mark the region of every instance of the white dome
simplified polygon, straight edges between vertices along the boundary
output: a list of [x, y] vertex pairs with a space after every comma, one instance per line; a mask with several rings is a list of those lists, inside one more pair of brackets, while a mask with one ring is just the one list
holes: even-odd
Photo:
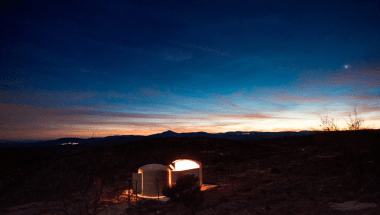
[[145, 165], [139, 168], [139, 170], [143, 171], [150, 170], [168, 170], [168, 167], [161, 164], [147, 164], [149, 165]]

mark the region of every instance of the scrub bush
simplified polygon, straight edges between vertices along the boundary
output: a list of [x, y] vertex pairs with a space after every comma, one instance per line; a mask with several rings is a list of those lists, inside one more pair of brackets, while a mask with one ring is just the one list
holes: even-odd
[[193, 175], [186, 175], [184, 176], [179, 178], [176, 182], [176, 184], [169, 188], [164, 189], [163, 191], [163, 195], [170, 198], [171, 201], [179, 203], [182, 203], [191, 210], [191, 214], [195, 215], [204, 201], [204, 197], [199, 185], [197, 183], [199, 179]]

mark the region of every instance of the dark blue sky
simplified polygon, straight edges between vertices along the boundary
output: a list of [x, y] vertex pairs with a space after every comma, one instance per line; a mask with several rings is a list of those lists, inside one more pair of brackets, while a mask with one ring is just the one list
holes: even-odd
[[380, 38], [380, 1], [225, 1], [207, 0], [185, 1], [164, 0], [160, 1], [19, 1], [0, 1], [1, 43], [0, 75], [1, 139], [51, 139], [70, 136], [84, 137], [129, 134], [152, 134], [170, 129], [179, 132], [204, 131], [208, 132], [305, 130], [319, 127], [319, 116], [333, 116], [343, 128], [349, 115], [356, 107], [360, 117], [365, 119], [366, 126], [379, 128]]

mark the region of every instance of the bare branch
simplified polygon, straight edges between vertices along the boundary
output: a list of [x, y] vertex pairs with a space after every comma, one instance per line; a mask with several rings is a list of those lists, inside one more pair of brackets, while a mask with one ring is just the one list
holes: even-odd
[[335, 122], [333, 118], [329, 118], [326, 116], [324, 117], [320, 116], [320, 118], [322, 123], [323, 124], [319, 126], [321, 127], [323, 131], [339, 131], [339, 129]]
[[354, 112], [354, 117], [351, 116], [353, 115], [349, 115], [349, 119], [348, 123], [346, 120], [346, 122], [348, 125], [348, 130], [355, 131], [360, 130], [360, 128], [362, 125], [364, 121], [364, 119], [358, 117], [357, 111], [355, 107]]

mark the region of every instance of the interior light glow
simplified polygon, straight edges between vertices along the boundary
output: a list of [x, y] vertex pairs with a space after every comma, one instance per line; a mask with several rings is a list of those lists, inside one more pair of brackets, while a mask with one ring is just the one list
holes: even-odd
[[175, 165], [175, 169], [172, 171], [179, 171], [193, 169], [200, 168], [200, 167], [196, 162], [189, 160], [178, 160], [173, 162]]

